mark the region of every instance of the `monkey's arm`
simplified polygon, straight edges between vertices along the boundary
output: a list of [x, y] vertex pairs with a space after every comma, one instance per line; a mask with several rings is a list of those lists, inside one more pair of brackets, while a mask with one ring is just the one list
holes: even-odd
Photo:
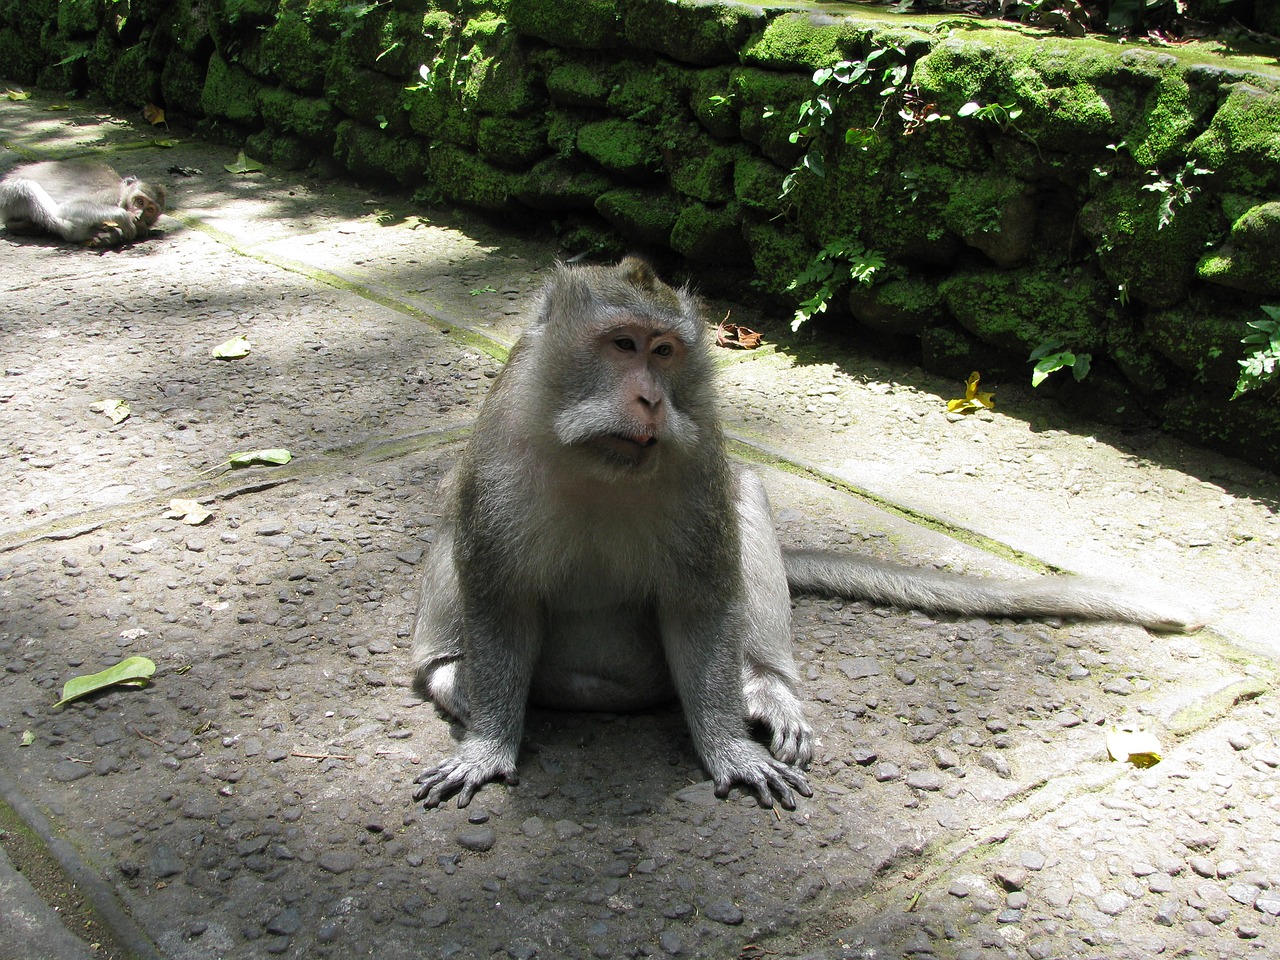
[[517, 783], [516, 765], [533, 669], [539, 649], [539, 619], [535, 604], [488, 597], [464, 600], [464, 652], [461, 660], [469, 708], [468, 729], [455, 755], [420, 775], [414, 797], [431, 809], [457, 793], [457, 807], [465, 807], [484, 784], [497, 779], [511, 786]]
[[1072, 576], [1046, 576], [1028, 580], [1005, 580], [914, 568], [853, 555], [816, 550], [784, 550], [787, 583], [793, 592], [868, 601], [901, 608], [955, 613], [968, 616], [1053, 616], [1133, 622], [1158, 631], [1190, 632], [1201, 628], [1193, 616], [1167, 609], [1114, 586]]
[[806, 797], [813, 793], [802, 771], [771, 756], [767, 749], [752, 739], [746, 726], [741, 677], [742, 668], [741, 651], [734, 630], [737, 625], [726, 605], [710, 599], [701, 609], [660, 610], [660, 628], [666, 656], [688, 722], [694, 746], [713, 781], [716, 796], [724, 799], [735, 784], [749, 789], [762, 807], [772, 807], [775, 797], [785, 809], [795, 809], [797, 792]]

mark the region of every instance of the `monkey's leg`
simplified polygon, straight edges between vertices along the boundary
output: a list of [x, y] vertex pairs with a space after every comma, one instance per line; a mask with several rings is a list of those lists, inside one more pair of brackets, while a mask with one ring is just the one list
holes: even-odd
[[88, 199], [78, 199], [65, 202], [59, 209], [59, 216], [72, 226], [71, 232], [62, 234], [68, 241], [81, 242], [92, 247], [104, 247], [115, 246], [135, 239], [137, 232], [134, 213], [121, 207], [108, 205]]
[[16, 234], [51, 233], [69, 240], [81, 239], [67, 235], [75, 233], [75, 225], [59, 215], [59, 206], [50, 194], [36, 181], [22, 178], [5, 181], [0, 187], [0, 215], [9, 231]]
[[781, 552], [763, 484], [755, 474], [741, 469], [737, 475], [737, 504], [740, 527], [743, 581], [746, 586], [743, 646], [743, 685], [748, 721], [767, 726], [771, 734], [771, 751], [777, 759], [804, 767], [812, 759], [813, 735], [796, 692], [798, 682], [791, 642], [791, 604]]
[[469, 706], [468, 729], [455, 755], [420, 775], [414, 798], [433, 808], [456, 793], [458, 807], [465, 807], [484, 784], [497, 779], [510, 785], [517, 783], [516, 767], [531, 679], [540, 646], [541, 619], [537, 603], [503, 594], [504, 584], [485, 584], [466, 588], [461, 601], [464, 656], [460, 662]]
[[453, 560], [453, 536], [443, 532], [434, 545], [423, 575], [418, 609], [413, 634], [411, 661], [415, 685], [443, 711], [467, 726], [469, 713], [460, 667], [463, 652], [461, 594], [456, 566]]
[[746, 714], [741, 673], [739, 597], [723, 595], [734, 591], [729, 587], [719, 591], [716, 584], [706, 584], [703, 599], [685, 599], [658, 611], [663, 645], [696, 750], [713, 781], [715, 795], [724, 799], [735, 784], [749, 789], [762, 807], [772, 806], [775, 798], [787, 809], [795, 809], [797, 792], [809, 797], [813, 793], [802, 771], [774, 757], [750, 736], [745, 719]]

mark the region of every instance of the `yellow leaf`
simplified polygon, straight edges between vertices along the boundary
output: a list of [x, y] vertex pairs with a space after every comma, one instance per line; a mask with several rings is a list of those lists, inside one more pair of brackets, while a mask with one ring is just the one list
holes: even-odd
[[1161, 745], [1155, 735], [1144, 731], [1107, 730], [1105, 737], [1108, 754], [1113, 761], [1128, 761], [1136, 767], [1144, 769], [1153, 766], [1161, 761]]
[[982, 409], [992, 409], [994, 405], [994, 391], [978, 391], [980, 376], [976, 370], [971, 375], [966, 382], [966, 390], [964, 399], [954, 399], [947, 402], [947, 411], [953, 413], [968, 413]]
[[189, 525], [200, 525], [212, 516], [211, 512], [194, 500], [188, 499], [172, 499], [169, 503], [170, 508], [165, 517], [172, 519], [178, 519]]
[[30, 98], [30, 93], [23, 91], [18, 91], [6, 88], [4, 96], [11, 101], [24, 101]]
[[131, 412], [129, 405], [126, 401], [114, 398], [92, 403], [89, 409], [106, 414], [114, 423], [119, 424], [129, 417]]

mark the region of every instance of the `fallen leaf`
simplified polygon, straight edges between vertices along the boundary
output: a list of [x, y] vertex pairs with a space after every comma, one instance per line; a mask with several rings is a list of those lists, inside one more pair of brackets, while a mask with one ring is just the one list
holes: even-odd
[[179, 145], [181, 141], [177, 139], [163, 139], [161, 140], [156, 140], [151, 142], [153, 146], [169, 149]]
[[25, 729], [22, 734], [19, 746], [24, 747], [32, 745], [34, 743], [35, 737], [34, 733], [29, 729]]
[[95, 412], [105, 413], [114, 423], [119, 424], [130, 416], [131, 411], [127, 402], [119, 399], [109, 399], [95, 402], [89, 408]]
[[1106, 748], [1112, 761], [1128, 761], [1136, 767], [1144, 769], [1153, 766], [1161, 761], [1161, 745], [1155, 735], [1144, 731], [1128, 731], [1113, 729], [1107, 731], [1105, 735]]
[[224, 360], [240, 359], [248, 355], [251, 351], [251, 344], [244, 335], [239, 335], [226, 341], [211, 350], [212, 358]]
[[224, 169], [231, 173], [246, 173], [260, 171], [264, 168], [263, 164], [257, 161], [248, 158], [243, 150], [238, 153], [237, 160], [232, 164], [224, 165]]
[[197, 501], [189, 499], [172, 499], [169, 503], [169, 510], [165, 515], [168, 519], [179, 519], [182, 523], [195, 526], [203, 523], [211, 517], [212, 513]]
[[70, 104], [58, 103], [60, 104], [49, 104], [45, 109], [52, 112], [61, 112], [70, 110]]
[[717, 326], [716, 341], [717, 346], [729, 348], [748, 349], [756, 349], [762, 344], [762, 334], [740, 325], [723, 321]]
[[23, 91], [17, 91], [10, 89], [6, 89], [4, 96], [11, 101], [24, 101], [30, 98], [30, 93]]
[[271, 448], [232, 454], [227, 462], [234, 468], [256, 465], [280, 465], [287, 464], [292, 458], [291, 454], [287, 449], [277, 448]]
[[72, 678], [64, 685], [61, 698], [54, 707], [60, 707], [71, 701], [110, 686], [128, 686], [141, 687], [146, 685], [156, 669], [154, 662], [144, 657], [130, 657], [96, 674]]
[[966, 382], [966, 390], [964, 399], [954, 399], [947, 402], [947, 412], [965, 414], [984, 409], [992, 409], [994, 405], [994, 391], [983, 392], [978, 390], [980, 375], [976, 370], [970, 376]]

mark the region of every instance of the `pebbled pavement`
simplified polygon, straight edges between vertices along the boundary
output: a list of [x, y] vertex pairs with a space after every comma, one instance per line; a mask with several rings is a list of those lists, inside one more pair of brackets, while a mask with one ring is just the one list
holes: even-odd
[[[1099, 434], [1006, 385], [997, 415], [952, 423], [942, 411], [951, 386], [913, 369], [807, 344], [723, 358], [726, 415], [740, 455], [760, 462], [784, 538], [998, 574], [1037, 565], [1125, 577], [1211, 612], [1209, 631], [1170, 639], [1119, 626], [942, 619], [807, 598], [795, 602], [795, 634], [806, 699], [820, 740], [812, 800], [791, 813], [714, 800], [675, 710], [628, 716], [531, 713], [518, 788], [487, 787], [467, 810], [425, 811], [407, 801], [418, 768], [452, 746], [448, 726], [408, 688], [404, 664], [419, 562], [433, 539], [433, 483], [448, 466], [554, 249], [455, 212], [409, 213], [400, 201], [276, 172], [238, 178], [221, 169], [235, 152], [178, 136], [175, 148], [149, 145], [163, 136], [82, 105], [55, 115], [39, 97], [0, 106], [0, 138], [23, 157], [107, 148], [116, 166], [173, 183], [176, 206], [160, 237], [105, 255], [3, 237], [0, 403], [0, 765], [8, 808], [45, 843], [64, 873], [32, 889], [30, 864], [0, 858], [0, 957], [81, 956], [85, 945], [40, 904], [59, 882], [82, 889], [109, 935], [92, 955], [181, 958], [546, 956], [1031, 957], [1268, 956], [1280, 951], [1280, 744], [1276, 730], [1276, 478], [1158, 436]], [[153, 683], [53, 708], [64, 681], [136, 654], [158, 663]], [[1160, 737], [1164, 760], [1145, 771], [1106, 760], [1104, 732], [1139, 727]], [[286, 467], [225, 468], [232, 452], [283, 446], [294, 455]], [[711, 310], [780, 338], [786, 319], [719, 302]], [[173, 498], [199, 499], [214, 515], [197, 527], [165, 515]], [[213, 361], [210, 348], [241, 333], [253, 344], [244, 361]], [[118, 397], [131, 416], [117, 425], [91, 404]]]

